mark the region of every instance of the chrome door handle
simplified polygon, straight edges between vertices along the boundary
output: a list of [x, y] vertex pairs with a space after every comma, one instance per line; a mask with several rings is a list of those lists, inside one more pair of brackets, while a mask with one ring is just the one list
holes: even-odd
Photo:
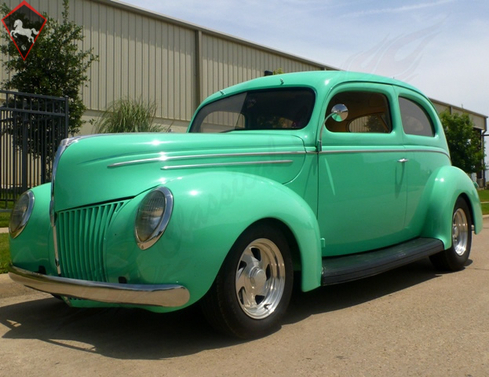
[[400, 163], [405, 163], [409, 161], [409, 159], [405, 158], [403, 158], [397, 161]]

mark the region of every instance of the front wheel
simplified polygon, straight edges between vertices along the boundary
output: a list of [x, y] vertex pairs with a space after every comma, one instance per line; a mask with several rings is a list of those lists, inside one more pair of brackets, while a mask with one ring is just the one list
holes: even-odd
[[204, 314], [213, 327], [227, 334], [244, 339], [255, 338], [267, 335], [278, 327], [288, 305], [292, 291], [293, 279], [293, 267], [289, 247], [282, 233], [275, 228], [268, 225], [256, 225], [245, 231], [237, 240], [231, 249], [222, 266], [211, 289], [201, 301]]
[[442, 270], [455, 271], [463, 269], [470, 255], [472, 236], [472, 224], [470, 211], [465, 200], [459, 197], [454, 208], [452, 219], [452, 246], [448, 249], [429, 257], [435, 267]]

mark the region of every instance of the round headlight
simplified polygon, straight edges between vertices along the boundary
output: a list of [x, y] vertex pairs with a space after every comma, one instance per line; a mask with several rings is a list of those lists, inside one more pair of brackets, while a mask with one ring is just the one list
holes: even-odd
[[158, 187], [147, 194], [145, 198], [142, 201], [138, 210], [135, 223], [135, 233], [138, 245], [143, 250], [152, 246], [163, 234], [170, 219], [173, 206], [173, 197], [171, 191], [165, 187]]
[[29, 190], [22, 194], [16, 203], [12, 211], [10, 219], [9, 228], [10, 235], [13, 239], [17, 237], [22, 232], [26, 225], [32, 213], [34, 205], [34, 194]]

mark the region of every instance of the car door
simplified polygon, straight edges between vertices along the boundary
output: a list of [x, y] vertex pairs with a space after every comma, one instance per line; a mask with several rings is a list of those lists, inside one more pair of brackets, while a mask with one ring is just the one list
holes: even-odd
[[399, 121], [402, 125], [403, 133], [403, 143], [406, 149], [406, 157], [409, 168], [409, 188], [407, 195], [406, 227], [410, 230], [413, 239], [421, 233], [428, 205], [430, 191], [425, 191], [429, 181], [441, 166], [450, 165], [450, 159], [447, 153], [446, 143], [441, 124], [434, 108], [426, 98], [409, 89], [398, 87], [396, 91], [399, 105]]
[[407, 200], [407, 166], [402, 139], [403, 135], [399, 125], [393, 122], [391, 106], [396, 103], [392, 87], [387, 85], [367, 84], [358, 84], [341, 85], [334, 89], [329, 96], [326, 115], [335, 104], [342, 103], [348, 107], [349, 113], [347, 119], [341, 122], [335, 122], [332, 118], [328, 119], [322, 134], [322, 147], [318, 155], [319, 175], [318, 186], [318, 217], [323, 243], [323, 256], [341, 255], [377, 249], [405, 241], [405, 219]]

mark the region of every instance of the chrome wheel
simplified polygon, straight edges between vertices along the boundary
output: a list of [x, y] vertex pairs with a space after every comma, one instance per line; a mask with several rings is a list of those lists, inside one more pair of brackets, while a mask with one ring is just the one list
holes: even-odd
[[285, 267], [282, 255], [279, 249], [271, 240], [262, 238], [256, 240], [249, 244], [243, 252], [238, 263], [236, 274], [236, 294], [240, 305], [244, 313], [251, 318], [256, 319], [262, 319], [267, 317], [274, 312], [281, 300], [284, 291], [285, 283]]
[[210, 324], [217, 329], [229, 335], [244, 339], [258, 338], [269, 334], [279, 328], [281, 320], [286, 311], [292, 292], [294, 273], [291, 252], [287, 237], [286, 229], [278, 225], [274, 226], [266, 222], [259, 222], [246, 229], [237, 239], [228, 253], [212, 286], [200, 302], [203, 312]]
[[458, 271], [464, 268], [469, 258], [471, 248], [472, 234], [472, 221], [470, 208], [467, 203], [463, 198], [459, 197], [454, 206], [452, 218], [452, 243], [451, 247], [434, 255], [430, 256], [430, 260], [437, 269], [448, 271]]
[[459, 208], [454, 212], [453, 219], [452, 238], [453, 248], [457, 255], [462, 256], [467, 250], [470, 228], [469, 230], [469, 226], [466, 214], [463, 209]]

